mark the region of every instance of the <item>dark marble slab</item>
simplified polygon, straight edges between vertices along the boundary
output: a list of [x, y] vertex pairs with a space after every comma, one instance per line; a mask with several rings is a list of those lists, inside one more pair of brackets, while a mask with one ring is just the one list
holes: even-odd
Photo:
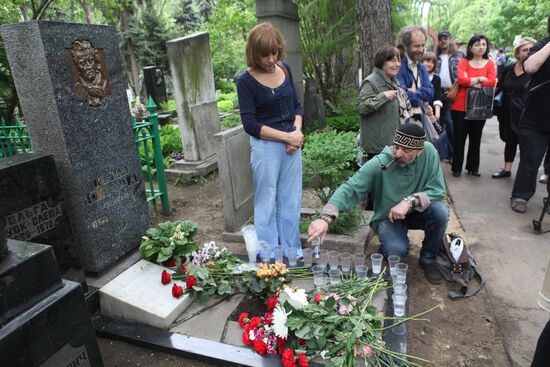
[[18, 316], [0, 329], [0, 359], [2, 367], [39, 367], [80, 366], [103, 366], [103, 362], [94, 332], [82, 289], [78, 283], [64, 280], [62, 288], [43, 299], [34, 306]]
[[152, 98], [157, 106], [157, 109], [160, 110], [160, 102], [167, 102], [167, 97], [166, 86], [164, 77], [164, 73], [160, 67], [156, 66], [148, 66], [143, 68], [143, 72], [145, 88], [148, 96], [152, 97]]
[[7, 238], [49, 245], [53, 246], [53, 250], [62, 274], [67, 272], [69, 280], [81, 282], [85, 288], [84, 274], [78, 256], [78, 245], [73, 235], [58, 177], [55, 163], [52, 155], [26, 153], [6, 158], [0, 160], [0, 217], [5, 216], [3, 228]]
[[[6, 25], [0, 28], [19, 99], [26, 118], [34, 152], [53, 154], [57, 167], [62, 190], [73, 232], [78, 244], [78, 255], [85, 271], [100, 272], [139, 245], [142, 236], [149, 225], [148, 211], [141, 168], [134, 140], [126, 91], [126, 86], [115, 27], [39, 20]], [[83, 80], [84, 71], [79, 71], [71, 53], [75, 48], [75, 41], [88, 42], [94, 49], [94, 56], [88, 62], [94, 73], [100, 73], [102, 82], [88, 93]], [[102, 95], [98, 103], [90, 98], [98, 94]], [[87, 96], [81, 97], [84, 90]]]
[[8, 240], [8, 255], [0, 263], [0, 328], [12, 319], [37, 303], [45, 297], [62, 288], [62, 281], [51, 246], [13, 240]]

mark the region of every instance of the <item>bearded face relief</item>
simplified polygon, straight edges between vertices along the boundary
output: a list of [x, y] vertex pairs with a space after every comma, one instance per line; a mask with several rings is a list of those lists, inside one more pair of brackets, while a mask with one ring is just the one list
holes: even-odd
[[95, 49], [89, 41], [85, 40], [76, 40], [72, 43], [72, 47], [68, 50], [71, 66], [73, 81], [73, 88], [76, 99], [86, 100], [90, 106], [95, 107], [101, 106], [104, 96], [110, 93], [110, 86], [106, 71], [105, 59], [103, 50]]

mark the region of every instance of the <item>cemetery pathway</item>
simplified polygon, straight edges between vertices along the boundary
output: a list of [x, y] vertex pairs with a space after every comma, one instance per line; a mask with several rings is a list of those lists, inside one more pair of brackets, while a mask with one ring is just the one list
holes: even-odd
[[[502, 367], [511, 366], [506, 353], [502, 335], [493, 316], [494, 299], [488, 289], [482, 289], [477, 296], [458, 301], [451, 301], [447, 296], [447, 290], [456, 288], [447, 284], [433, 286], [424, 279], [422, 271], [417, 264], [419, 247], [424, 232], [411, 231], [410, 236], [412, 244], [411, 253], [407, 260], [412, 274], [410, 292], [410, 310], [411, 314], [420, 312], [439, 304], [439, 308], [425, 317], [429, 320], [411, 323], [409, 331], [409, 353], [433, 361], [429, 366], [448, 367], [481, 367], [485, 366]], [[200, 244], [213, 240], [236, 253], [245, 254], [244, 245], [239, 243], [228, 243], [221, 240], [224, 224], [220, 191], [220, 181], [217, 173], [213, 173], [205, 179], [200, 179], [195, 183], [175, 186], [169, 185], [171, 204], [173, 211], [168, 219], [188, 219], [196, 221], [199, 225], [197, 240]], [[209, 364], [137, 347], [123, 342], [99, 338], [99, 342], [106, 366], [154, 366], [165, 367], [182, 366], [209, 367]], [[457, 232], [465, 236], [477, 254], [481, 246], [476, 244], [476, 238], [481, 238], [477, 228], [471, 230], [467, 220], [464, 231], [452, 209], [449, 230]], [[314, 207], [319, 205], [310, 191], [304, 191], [304, 207]], [[369, 254], [378, 250], [376, 237], [365, 250]], [[166, 217], [154, 215], [153, 219], [155, 223], [166, 220]], [[452, 185], [450, 192], [454, 201], [458, 201], [455, 190]], [[498, 164], [493, 167], [484, 166], [486, 173], [490, 169], [499, 168]], [[451, 170], [448, 165], [444, 164], [444, 172]], [[491, 179], [488, 173], [481, 180]], [[457, 205], [460, 210], [465, 204]], [[464, 177], [465, 184], [468, 178]]]

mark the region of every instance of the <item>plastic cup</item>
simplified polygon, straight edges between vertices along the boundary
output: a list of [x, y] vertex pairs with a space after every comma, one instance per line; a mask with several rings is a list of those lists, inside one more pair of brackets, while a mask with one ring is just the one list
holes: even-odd
[[289, 266], [296, 266], [297, 264], [297, 250], [299, 250], [295, 247], [289, 247], [287, 250], [287, 255]]
[[357, 265], [359, 266], [355, 266], [355, 271], [357, 279], [363, 279], [367, 277], [368, 267], [365, 265]]
[[314, 283], [318, 290], [323, 287], [325, 287], [328, 283], [329, 279], [328, 276], [322, 273], [318, 273], [320, 274], [314, 274]]
[[382, 265], [383, 255], [378, 253], [374, 253], [376, 254], [371, 254], [371, 263], [373, 275], [379, 275], [381, 271]]
[[342, 272], [345, 274], [349, 274], [351, 267], [352, 256], [350, 253], [346, 252], [340, 254], [341, 261], [342, 267]]
[[328, 254], [328, 260], [330, 268], [330, 269], [335, 270], [333, 269], [338, 269], [339, 261], [339, 253], [336, 251], [329, 251]]
[[305, 248], [302, 250], [303, 254], [303, 258], [304, 266], [309, 267], [313, 266], [312, 265], [313, 255], [313, 249], [309, 248]]
[[318, 265], [314, 266], [312, 266], [311, 270], [315, 277], [316, 274], [323, 274], [325, 270], [325, 267]]
[[407, 294], [407, 285], [405, 284], [394, 284], [393, 287], [394, 294], [398, 294], [405, 295]]
[[265, 241], [259, 240], [261, 241], [258, 241], [260, 249], [260, 255], [263, 263], [269, 263], [271, 258], [272, 246], [268, 243]]
[[273, 247], [273, 251], [275, 263], [283, 263], [283, 250], [282, 246], [278, 245]]
[[400, 260], [400, 257], [396, 255], [390, 255], [392, 256], [388, 256], [388, 260], [390, 269], [390, 275], [392, 275], [393, 276], [395, 272], [395, 267]]
[[336, 269], [330, 269], [329, 272], [330, 283], [331, 285], [335, 285], [340, 283], [340, 270]]
[[323, 267], [327, 267], [326, 266], [328, 262], [328, 250], [320, 250], [320, 256], [319, 254], [318, 264]]
[[353, 261], [354, 267], [365, 265], [365, 259], [366, 255], [363, 253], [357, 253], [353, 254]]
[[404, 263], [400, 263], [396, 264], [393, 278], [394, 284], [404, 284], [406, 281], [407, 273], [408, 269], [408, 265]]
[[393, 294], [392, 298], [393, 302], [394, 310], [394, 316], [397, 317], [403, 317], [405, 314], [405, 308], [407, 296], [402, 294]]

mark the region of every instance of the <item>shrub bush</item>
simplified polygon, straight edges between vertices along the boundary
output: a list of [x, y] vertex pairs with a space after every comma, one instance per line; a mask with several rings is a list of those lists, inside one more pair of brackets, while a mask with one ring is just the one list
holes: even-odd
[[163, 111], [168, 112], [176, 111], [176, 102], [174, 99], [170, 99], [165, 102], [161, 102], [160, 105], [160, 107]]
[[357, 133], [360, 128], [360, 119], [358, 113], [351, 113], [353, 114], [340, 115], [327, 117], [327, 125], [338, 131], [342, 132], [346, 132], [351, 131]]
[[306, 142], [302, 152], [303, 172], [303, 181], [305, 185], [309, 185], [314, 189], [316, 194], [324, 205], [337, 188], [354, 173], [356, 169], [357, 151], [355, 145], [356, 134], [352, 132], [345, 132], [328, 131], [324, 132], [315, 132], [307, 135]]
[[235, 127], [240, 125], [242, 123], [240, 115], [238, 115], [232, 114], [234, 115], [229, 115], [222, 118], [221, 125], [221, 130], [224, 131]]
[[217, 103], [217, 104], [219, 112], [229, 112], [233, 110], [234, 109], [233, 102], [230, 100], [222, 100], [218, 102]]

